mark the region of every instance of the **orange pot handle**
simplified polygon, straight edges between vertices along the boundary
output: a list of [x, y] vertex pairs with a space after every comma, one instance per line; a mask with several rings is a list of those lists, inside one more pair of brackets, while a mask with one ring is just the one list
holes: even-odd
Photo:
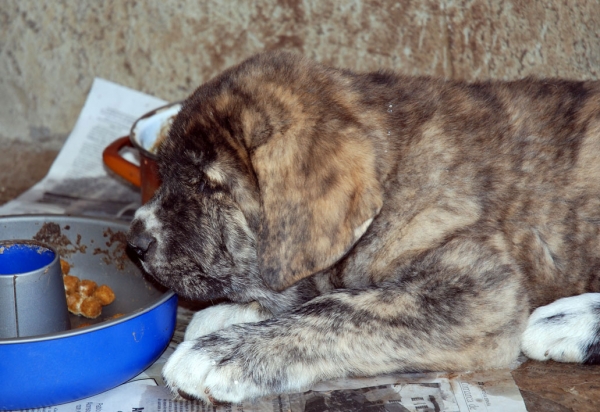
[[141, 187], [141, 174], [139, 166], [138, 166], [122, 157], [119, 152], [122, 148], [128, 146], [133, 147], [129, 139], [129, 136], [125, 136], [118, 139], [105, 148], [103, 152], [103, 161], [107, 167], [115, 173], [138, 187]]

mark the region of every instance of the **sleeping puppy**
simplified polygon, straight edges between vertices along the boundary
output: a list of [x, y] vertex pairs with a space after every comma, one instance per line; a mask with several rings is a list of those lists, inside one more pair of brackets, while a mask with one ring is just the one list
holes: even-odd
[[149, 274], [184, 297], [205, 301], [225, 298], [229, 301], [196, 313], [183, 341], [164, 368], [164, 378], [174, 393], [208, 401], [239, 401], [276, 393], [305, 390], [318, 381], [347, 376], [369, 376], [401, 371], [458, 371], [508, 367], [522, 351], [533, 359], [593, 363], [600, 361], [600, 293], [600, 279], [600, 83], [556, 80], [468, 83], [409, 77], [383, 71], [363, 74], [326, 67], [294, 54], [274, 52], [255, 56], [200, 87], [186, 100], [158, 154], [162, 185], [151, 201], [138, 210], [127, 238]]

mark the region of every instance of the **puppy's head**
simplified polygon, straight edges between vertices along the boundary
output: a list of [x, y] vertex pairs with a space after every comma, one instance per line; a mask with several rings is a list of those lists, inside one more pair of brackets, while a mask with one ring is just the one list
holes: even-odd
[[129, 241], [140, 257], [146, 270], [159, 281], [185, 296], [198, 299], [227, 297], [238, 301], [257, 299], [260, 290], [267, 288], [280, 291], [301, 279], [329, 267], [346, 253], [365, 231], [382, 206], [382, 191], [379, 181], [381, 171], [376, 161], [382, 132], [366, 125], [361, 116], [367, 116], [352, 91], [346, 74], [320, 66], [299, 57], [285, 53], [271, 53], [257, 56], [226, 72], [198, 89], [184, 104], [158, 154], [162, 185], [150, 202], [138, 210], [130, 230]]

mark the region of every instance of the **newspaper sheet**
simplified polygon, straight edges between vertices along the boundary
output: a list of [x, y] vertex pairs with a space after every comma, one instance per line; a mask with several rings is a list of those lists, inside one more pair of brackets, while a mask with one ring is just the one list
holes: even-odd
[[[135, 120], [151, 110], [164, 105], [165, 101], [102, 79], [96, 78], [73, 130], [69, 136], [45, 178], [24, 194], [0, 207], [0, 215], [35, 213], [53, 213], [130, 219], [140, 203], [140, 194], [139, 190], [107, 170], [103, 163], [101, 156], [103, 149], [120, 137], [128, 135], [131, 127]], [[135, 151], [123, 154], [128, 160], [140, 162]]]
[[[82, 400], [48, 408], [41, 408], [36, 411], [65, 412], [69, 411], [86, 412], [119, 411], [123, 412], [270, 411], [276, 412], [365, 411], [526, 411], [521, 395], [508, 370], [457, 374], [438, 373], [422, 374], [399, 374], [366, 379], [343, 379], [319, 384], [307, 392], [269, 397], [237, 405], [206, 405], [201, 402], [173, 400], [161, 377], [162, 366], [182, 340], [185, 328], [194, 313], [183, 307], [179, 307], [176, 330], [170, 344], [161, 357], [145, 371], [127, 383], [104, 393]], [[119, 137], [127, 135], [133, 122], [143, 114], [166, 103], [161, 100], [101, 79], [96, 79], [74, 128], [46, 177], [31, 189], [16, 199], [0, 207], [0, 215], [35, 213], [61, 213], [129, 219], [140, 203], [140, 191], [106, 171], [102, 163], [101, 154], [104, 148]], [[135, 162], [135, 153], [129, 153], [129, 158]]]

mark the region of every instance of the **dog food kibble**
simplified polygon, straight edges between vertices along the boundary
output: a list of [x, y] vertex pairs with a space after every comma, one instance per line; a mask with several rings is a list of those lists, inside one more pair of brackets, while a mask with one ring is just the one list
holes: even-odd
[[79, 313], [81, 300], [82, 300], [81, 294], [78, 292], [68, 293], [66, 297], [67, 298], [67, 302], [68, 310], [73, 313]]
[[94, 318], [98, 317], [101, 313], [102, 309], [102, 305], [100, 301], [93, 297], [85, 297], [80, 304], [80, 314], [88, 318]]
[[80, 279], [75, 276], [67, 275], [63, 275], [63, 279], [67, 296], [74, 293], [79, 291], [79, 287], [80, 281], [78, 280]]
[[79, 292], [87, 297], [92, 296], [95, 291], [97, 288], [97, 283], [91, 280], [88, 280], [84, 279], [80, 281], [79, 288]]
[[115, 299], [115, 294], [109, 286], [105, 285], [98, 286], [96, 282], [86, 279], [80, 280], [77, 276], [67, 275], [70, 270], [70, 265], [65, 261], [61, 259], [61, 267], [63, 271], [63, 280], [65, 285], [65, 289], [68, 309], [71, 313], [89, 318], [97, 318], [101, 313], [102, 307], [112, 303]]
[[66, 261], [62, 259], [60, 259], [61, 270], [62, 270], [63, 275], [68, 275], [70, 270], [70, 264]]
[[101, 286], [97, 288], [93, 295], [97, 300], [99, 300], [102, 305], [105, 306], [111, 303], [115, 300], [115, 295], [111, 288], [105, 285], [101, 285]]

